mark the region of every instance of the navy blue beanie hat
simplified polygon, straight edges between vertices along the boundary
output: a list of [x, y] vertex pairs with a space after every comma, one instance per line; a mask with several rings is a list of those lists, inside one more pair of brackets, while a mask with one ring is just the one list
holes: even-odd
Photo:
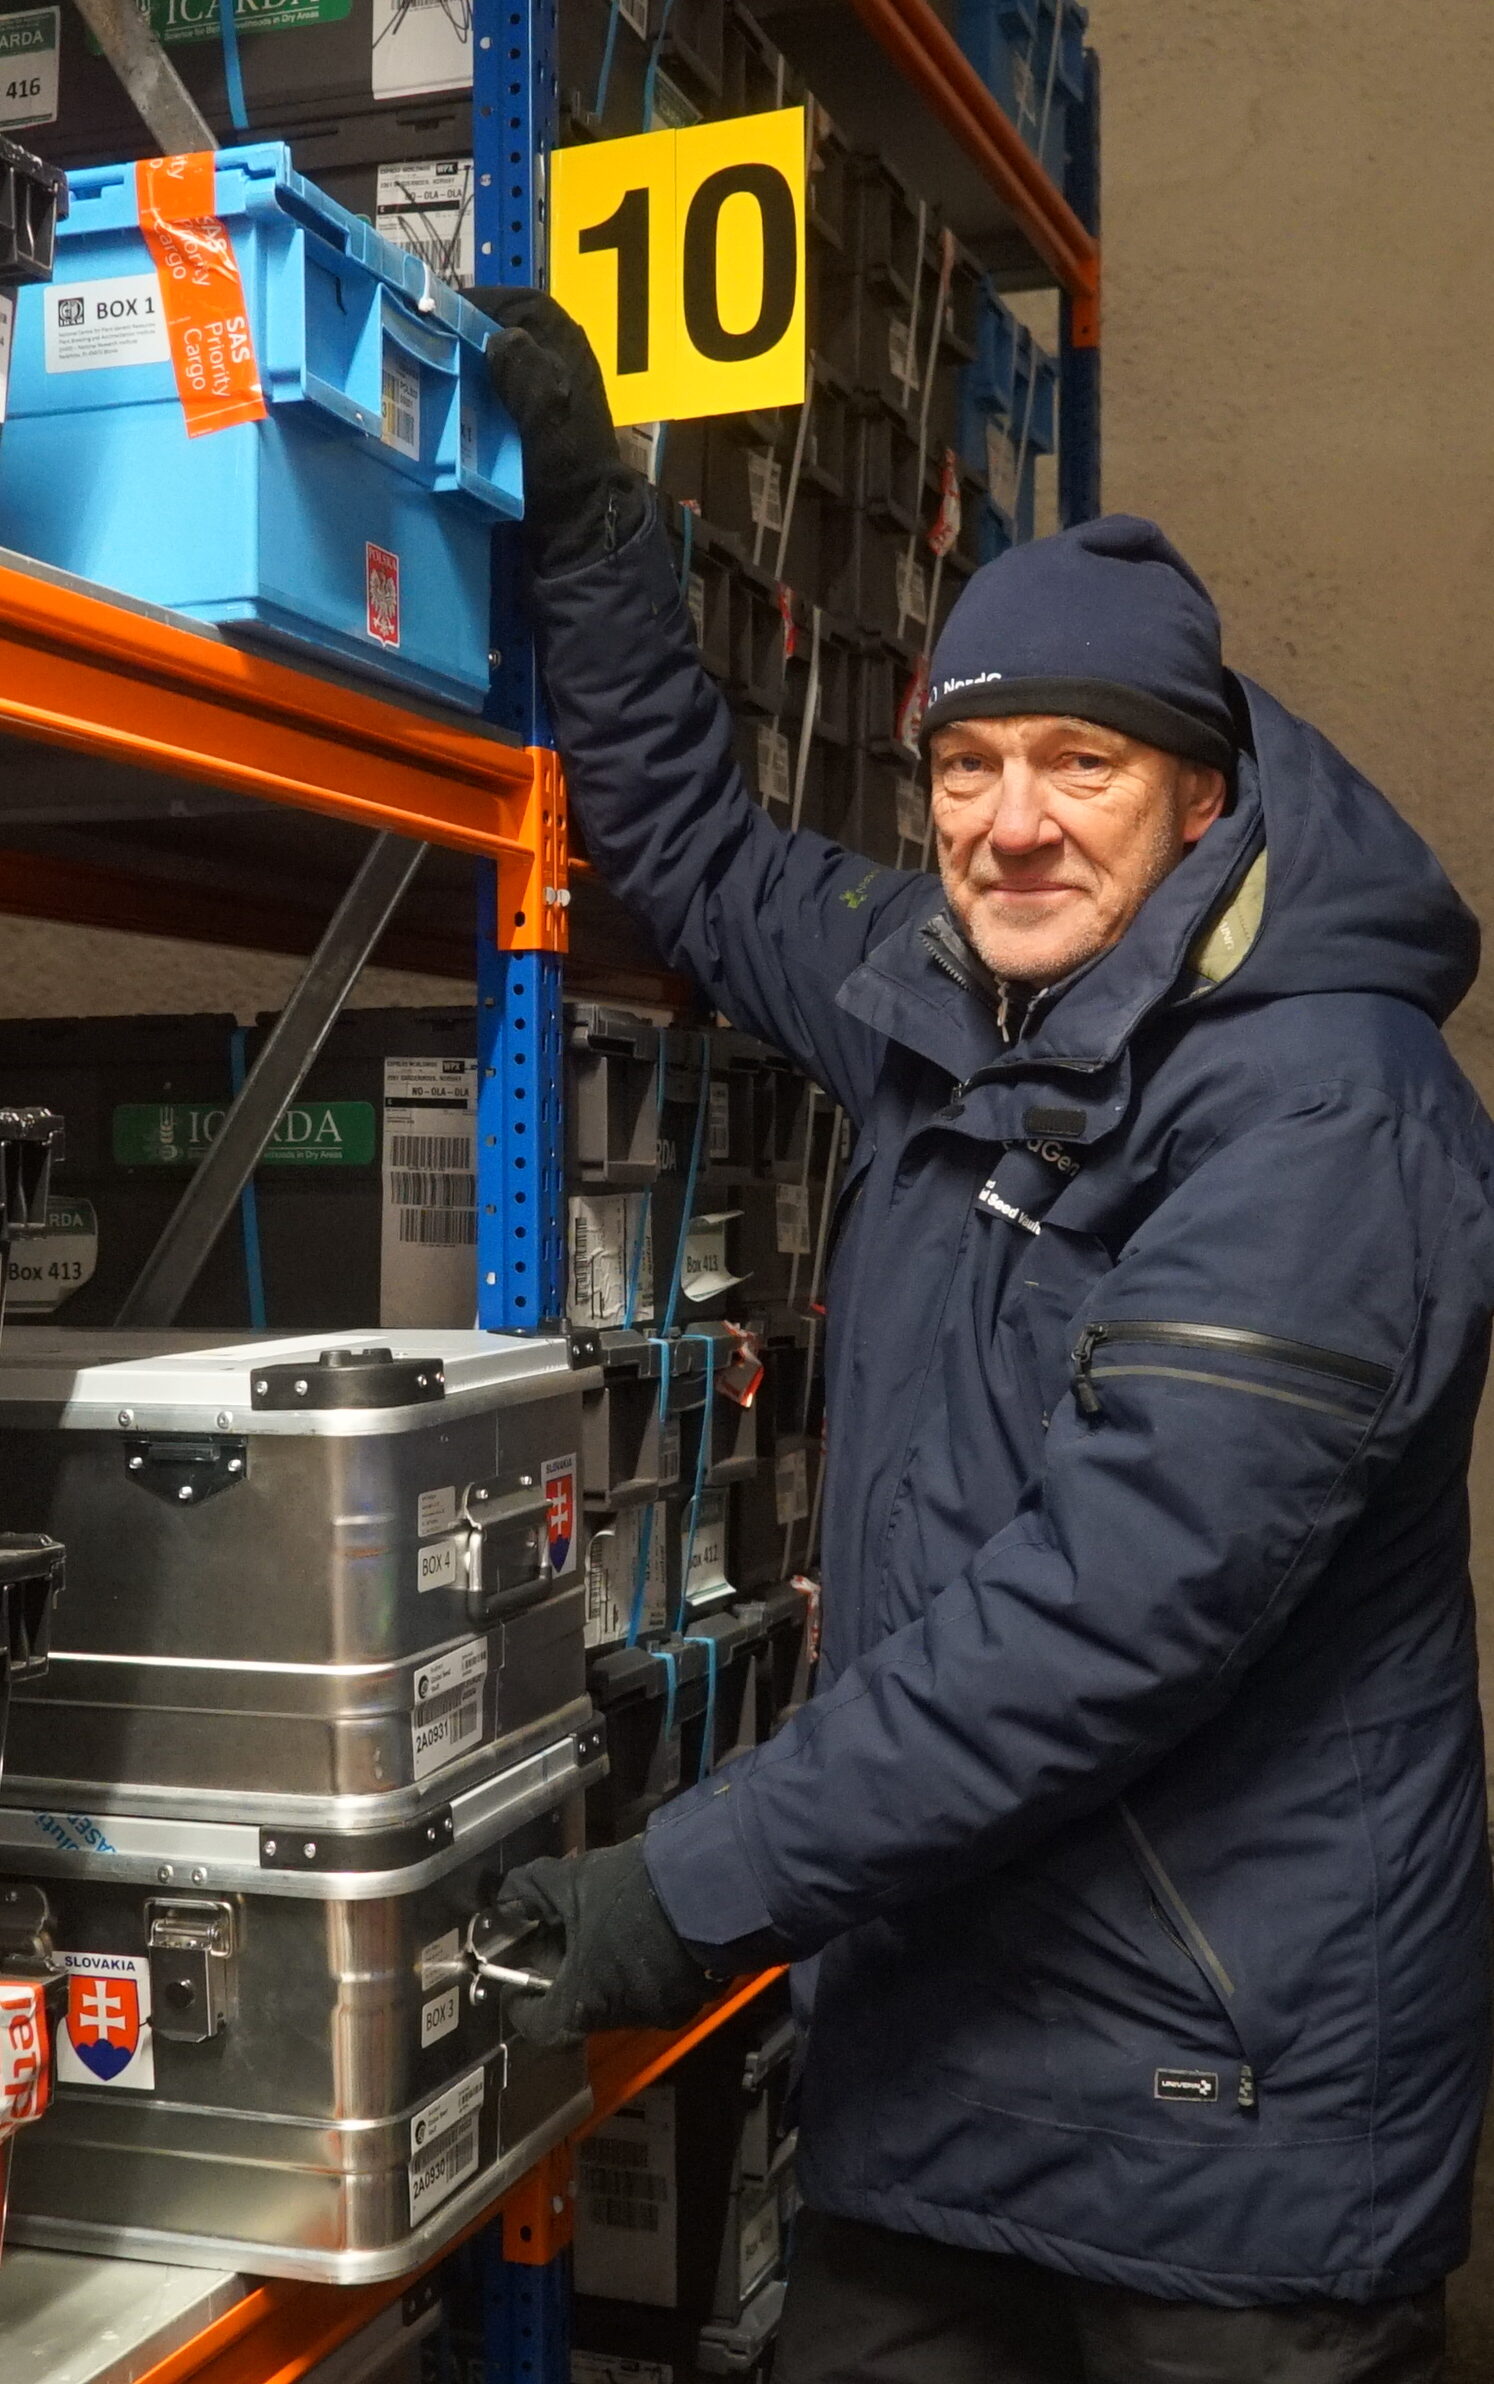
[[1236, 757], [1218, 615], [1205, 587], [1156, 525], [1138, 517], [1113, 514], [1012, 549], [976, 573], [951, 612], [932, 657], [923, 743], [942, 725], [970, 718], [1062, 713], [1097, 723], [1169, 752], [1231, 773]]

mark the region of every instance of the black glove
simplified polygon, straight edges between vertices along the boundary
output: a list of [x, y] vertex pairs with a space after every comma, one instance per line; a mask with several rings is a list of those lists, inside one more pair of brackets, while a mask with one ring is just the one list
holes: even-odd
[[592, 2031], [630, 2026], [681, 2027], [704, 2005], [717, 1983], [678, 1937], [657, 1899], [645, 1868], [642, 1837], [570, 1858], [542, 1857], [507, 1874], [496, 1909], [500, 1920], [514, 1929], [538, 1922], [538, 1930], [510, 1958], [554, 1980], [547, 1993], [511, 1990], [510, 2013], [516, 2030], [535, 2046], [550, 2047], [574, 2043]]
[[648, 508], [643, 481], [621, 463], [601, 370], [584, 331], [553, 298], [535, 289], [494, 287], [471, 290], [469, 300], [501, 325], [488, 344], [487, 359], [493, 386], [520, 431], [525, 465], [525, 536], [535, 568], [543, 577], [576, 569], [611, 552], [642, 526]]

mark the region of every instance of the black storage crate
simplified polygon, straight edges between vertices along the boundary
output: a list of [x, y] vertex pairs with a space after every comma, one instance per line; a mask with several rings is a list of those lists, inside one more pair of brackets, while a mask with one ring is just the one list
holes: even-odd
[[68, 214], [69, 199], [65, 174], [12, 141], [0, 135], [0, 290], [50, 279], [53, 269], [57, 223]]
[[708, 1658], [702, 1642], [670, 1634], [650, 1648], [623, 1646], [594, 1657], [588, 1665], [588, 1690], [607, 1726], [609, 1775], [587, 1791], [586, 1841], [589, 1846], [618, 1844], [640, 1832], [652, 1813], [694, 1781], [682, 1761], [686, 1725], [699, 1723], [706, 1706]]

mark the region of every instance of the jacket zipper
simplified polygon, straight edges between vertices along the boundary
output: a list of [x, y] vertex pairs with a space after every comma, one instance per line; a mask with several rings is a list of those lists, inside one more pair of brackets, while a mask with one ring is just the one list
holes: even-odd
[[[1097, 1349], [1125, 1341], [1264, 1359], [1309, 1374], [1385, 1394], [1393, 1379], [1393, 1369], [1374, 1362], [1242, 1328], [1173, 1322], [1122, 1320], [1085, 1326], [1072, 1353], [1074, 1395], [1080, 1411], [1091, 1418], [1103, 1412], [1093, 1373], [1093, 1360]], [[1259, 1384], [1239, 1385], [1241, 1389], [1302, 1405], [1301, 1395]], [[1351, 1409], [1333, 1411], [1354, 1415]]]
[[[1209, 1980], [1228, 2014], [1236, 1992], [1236, 1985], [1126, 1801], [1122, 1800], [1119, 1805], [1120, 1820], [1154, 1892], [1166, 1906], [1187, 1952]], [[1237, 2104], [1243, 2110], [1253, 2110], [1258, 2100], [1253, 2066], [1242, 2060], [1237, 2087]]]

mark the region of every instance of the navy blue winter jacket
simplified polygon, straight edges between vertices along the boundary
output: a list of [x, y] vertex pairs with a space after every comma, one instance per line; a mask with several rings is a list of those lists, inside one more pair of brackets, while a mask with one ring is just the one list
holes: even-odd
[[824, 1659], [817, 1697], [773, 1742], [659, 1814], [645, 1840], [652, 1881], [677, 1929], [700, 1946], [820, 1955], [805, 2069], [800, 2182], [812, 2207], [1183, 2299], [1234, 2305], [1327, 2295], [1360, 2301], [1423, 2288], [1466, 2256], [1470, 2168], [1486, 2076], [1490, 1914], [1464, 1482], [1494, 1300], [1494, 1132], [1438, 1032], [1475, 974], [1477, 931], [1427, 848], [1322, 736], [1243, 682], [1253, 735], [1233, 806], [1153, 895], [1119, 946], [1063, 985], [1010, 1048], [929, 877], [884, 871], [812, 834], [785, 835], [744, 791], [722, 702], [699, 668], [662, 539], [651, 526], [610, 558], [539, 588], [547, 676], [576, 809], [597, 866], [732, 1020], [791, 1054], [846, 1109], [856, 1130], [829, 1276]]

